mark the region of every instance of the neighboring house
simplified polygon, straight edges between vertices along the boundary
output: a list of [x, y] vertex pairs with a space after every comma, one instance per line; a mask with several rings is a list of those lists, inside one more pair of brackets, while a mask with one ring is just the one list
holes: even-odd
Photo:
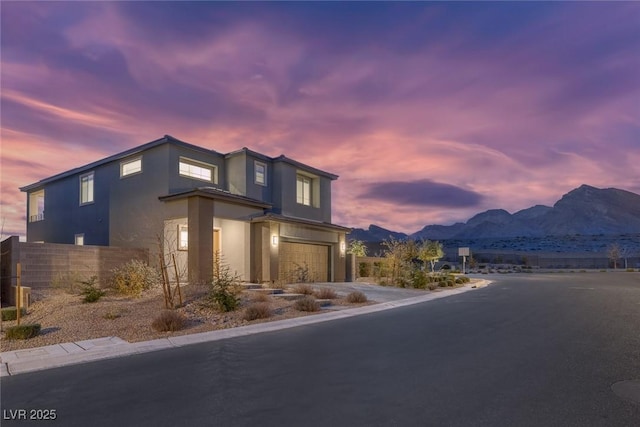
[[337, 176], [306, 165], [284, 156], [272, 158], [245, 148], [224, 154], [183, 142], [167, 135], [160, 139], [21, 188], [27, 195], [27, 241], [75, 244], [149, 248], [154, 262], [162, 251], [168, 263], [175, 254], [180, 273], [193, 282], [209, 280], [212, 275], [214, 253], [219, 252], [225, 262], [245, 280], [260, 282], [281, 280], [290, 281], [308, 267], [308, 278], [315, 281], [345, 281], [345, 234], [350, 229], [331, 224], [331, 183]]

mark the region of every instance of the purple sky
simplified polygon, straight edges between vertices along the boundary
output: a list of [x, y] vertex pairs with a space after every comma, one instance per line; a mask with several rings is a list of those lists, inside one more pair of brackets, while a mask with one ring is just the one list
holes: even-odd
[[599, 187], [616, 187], [640, 194], [640, 2], [502, 2], [480, 3], [442, 2], [365, 3], [77, 2], [1, 2], [2, 220], [5, 234], [24, 234], [26, 196], [17, 188], [169, 134], [191, 143], [226, 153], [245, 146], [273, 157], [282, 154], [341, 176], [333, 185], [333, 221], [344, 226], [365, 227], [372, 223], [398, 231], [413, 232], [430, 223], [450, 224], [491, 208], [504, 208], [512, 212], [538, 204], [552, 204], [563, 194], [583, 183]]

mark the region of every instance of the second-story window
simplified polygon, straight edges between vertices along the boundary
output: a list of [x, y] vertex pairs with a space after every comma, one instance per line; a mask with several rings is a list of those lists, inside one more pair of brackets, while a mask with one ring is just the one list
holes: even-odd
[[310, 206], [312, 198], [311, 196], [312, 186], [312, 179], [309, 177], [304, 175], [298, 174], [297, 177], [297, 189], [296, 193], [297, 197], [297, 203], [305, 205]]
[[35, 222], [44, 220], [44, 212], [45, 192], [43, 188], [42, 190], [36, 191], [29, 194], [29, 222]]
[[121, 177], [124, 177], [142, 172], [142, 158], [138, 158], [122, 162], [120, 166], [120, 173]]
[[186, 177], [193, 178], [213, 183], [216, 183], [216, 167], [212, 165], [184, 158], [180, 158], [179, 165], [179, 174]]
[[267, 165], [261, 162], [256, 161], [254, 162], [255, 176], [255, 183], [261, 185], [266, 186], [267, 184]]
[[91, 172], [80, 176], [80, 205], [94, 203], [94, 172]]

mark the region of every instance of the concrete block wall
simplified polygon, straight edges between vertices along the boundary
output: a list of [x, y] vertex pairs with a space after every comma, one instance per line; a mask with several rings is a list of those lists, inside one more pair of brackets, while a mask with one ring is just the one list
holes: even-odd
[[65, 244], [19, 242], [17, 236], [13, 236], [2, 242], [2, 259], [0, 263], [2, 267], [1, 284], [3, 302], [9, 302], [13, 300], [10, 289], [17, 282], [17, 263], [21, 263], [21, 285], [36, 289], [42, 289], [50, 287], [52, 282], [65, 278], [85, 280], [94, 275], [98, 276], [99, 284], [104, 285], [108, 280], [112, 269], [120, 266], [133, 259], [149, 262], [149, 254], [148, 249], [138, 248], [127, 248], [96, 246], [81, 246]]

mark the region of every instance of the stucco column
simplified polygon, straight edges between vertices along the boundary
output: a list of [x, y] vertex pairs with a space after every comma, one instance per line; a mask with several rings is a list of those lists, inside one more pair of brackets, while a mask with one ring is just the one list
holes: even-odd
[[213, 273], [213, 229], [214, 209], [213, 200], [197, 196], [188, 197], [188, 273], [190, 284], [211, 280]]

